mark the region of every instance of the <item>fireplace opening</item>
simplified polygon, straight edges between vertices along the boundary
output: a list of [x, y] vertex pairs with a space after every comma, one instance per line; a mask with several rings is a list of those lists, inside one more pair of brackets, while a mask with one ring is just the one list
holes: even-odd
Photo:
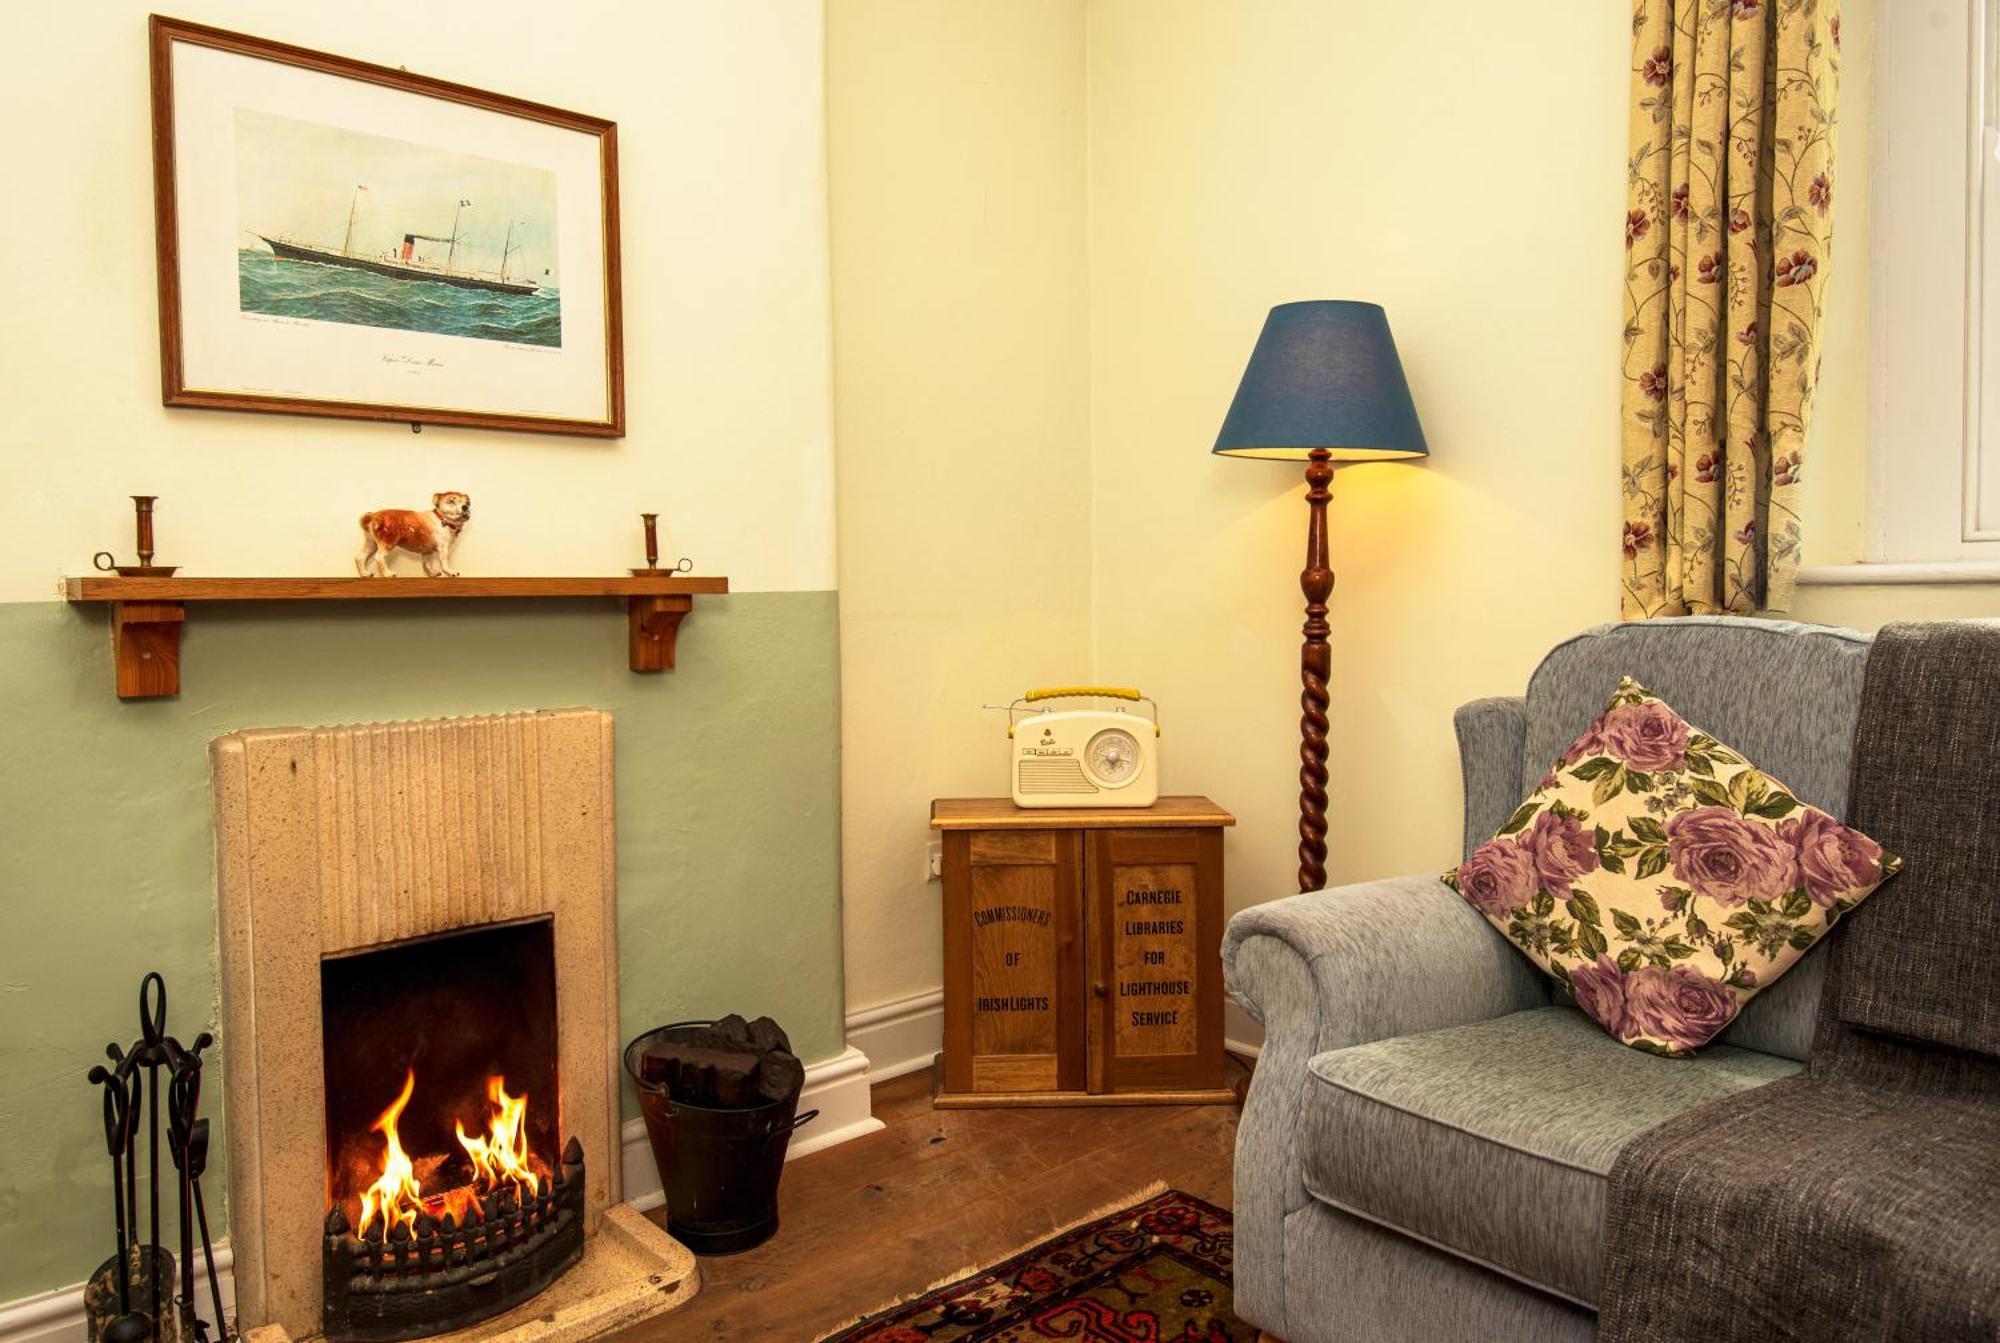
[[562, 1146], [552, 920], [543, 918], [465, 930], [321, 960], [326, 1111], [325, 1334], [337, 1343], [389, 1343], [459, 1328], [498, 1313], [538, 1293], [580, 1257], [583, 1243], [583, 1153], [574, 1139]]

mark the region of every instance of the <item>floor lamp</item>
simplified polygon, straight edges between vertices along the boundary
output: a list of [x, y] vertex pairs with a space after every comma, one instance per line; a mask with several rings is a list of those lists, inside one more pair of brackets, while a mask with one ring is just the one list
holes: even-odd
[[1423, 457], [1428, 451], [1385, 313], [1379, 305], [1354, 301], [1306, 301], [1279, 305], [1270, 311], [1213, 450], [1219, 455], [1305, 461], [1309, 515], [1305, 566], [1299, 580], [1306, 602], [1302, 652], [1299, 890], [1310, 891], [1325, 887], [1329, 646], [1328, 604], [1334, 582], [1328, 556], [1326, 513], [1335, 462]]

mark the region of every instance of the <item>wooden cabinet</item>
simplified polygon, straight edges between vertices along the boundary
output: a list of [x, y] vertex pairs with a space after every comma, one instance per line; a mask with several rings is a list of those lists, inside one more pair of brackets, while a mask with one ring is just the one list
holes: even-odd
[[1007, 799], [941, 799], [933, 804], [932, 827], [944, 833], [945, 1042], [937, 1070], [938, 1105], [983, 1105], [1230, 1101], [1222, 1036], [1223, 997], [1219, 952], [1223, 915], [1222, 829], [1235, 819], [1203, 797], [1168, 797], [1144, 809], [1018, 809]]

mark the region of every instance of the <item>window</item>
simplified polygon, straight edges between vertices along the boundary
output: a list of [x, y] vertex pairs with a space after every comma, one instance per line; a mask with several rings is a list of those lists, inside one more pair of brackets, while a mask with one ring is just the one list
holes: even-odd
[[1877, 6], [1871, 322], [1871, 403], [1866, 560], [1891, 563], [2000, 563], [2000, 156], [2000, 0], [1892, 0]]

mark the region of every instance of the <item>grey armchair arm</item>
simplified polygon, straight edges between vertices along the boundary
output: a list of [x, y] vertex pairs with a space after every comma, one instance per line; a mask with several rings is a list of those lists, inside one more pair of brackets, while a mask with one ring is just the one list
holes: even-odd
[[1319, 1053], [1359, 1043], [1489, 1019], [1549, 1002], [1544, 978], [1470, 907], [1434, 877], [1403, 877], [1290, 897], [1240, 912], [1226, 929], [1222, 954], [1228, 993], [1265, 1026], [1266, 1037], [1239, 1124], [1235, 1171], [1236, 1295], [1242, 1314], [1263, 1321], [1283, 1320], [1284, 1220], [1307, 1200], [1296, 1145], [1296, 1125], [1308, 1079], [1306, 1061]]

